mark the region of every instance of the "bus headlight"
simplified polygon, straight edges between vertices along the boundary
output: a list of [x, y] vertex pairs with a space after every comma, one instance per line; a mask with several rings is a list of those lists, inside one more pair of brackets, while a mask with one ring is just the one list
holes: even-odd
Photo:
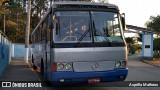
[[127, 65], [126, 61], [122, 61], [122, 67], [126, 67]]
[[121, 66], [121, 62], [119, 61], [117, 61], [116, 64], [116, 68], [119, 68]]
[[59, 65], [58, 63], [57, 69], [60, 70], [64, 69], [64, 65], [60, 63]]
[[70, 70], [72, 67], [72, 65], [68, 63], [68, 64], [65, 65], [65, 69], [68, 70]]

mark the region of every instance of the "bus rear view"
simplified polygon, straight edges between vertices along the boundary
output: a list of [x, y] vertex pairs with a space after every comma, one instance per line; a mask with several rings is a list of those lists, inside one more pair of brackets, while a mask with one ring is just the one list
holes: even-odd
[[48, 13], [48, 17], [52, 17], [51, 18], [52, 25], [48, 25], [52, 30], [47, 33], [49, 37], [50, 43], [46, 43], [47, 49], [47, 60], [43, 59], [45, 63], [43, 63], [45, 68], [44, 68], [45, 77], [54, 84], [58, 84], [63, 85], [61, 84], [90, 83], [110, 82], [115, 81], [124, 81], [127, 76], [128, 71], [127, 64], [127, 50], [126, 43], [124, 39], [123, 28], [121, 17], [118, 7], [114, 5], [106, 3], [82, 2], [55, 2], [52, 8], [50, 13]]

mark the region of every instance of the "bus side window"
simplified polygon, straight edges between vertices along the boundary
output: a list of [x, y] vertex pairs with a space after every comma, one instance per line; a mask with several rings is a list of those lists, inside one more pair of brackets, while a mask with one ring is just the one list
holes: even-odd
[[44, 32], [44, 21], [42, 22], [41, 33], [41, 41], [44, 37], [44, 34], [43, 36]]
[[48, 20], [47, 16], [43, 22], [42, 33], [42, 40], [47, 38], [47, 31], [48, 27], [47, 26]]
[[33, 43], [33, 35], [31, 35], [31, 43]]
[[47, 41], [50, 41], [51, 31], [54, 27], [53, 28], [53, 24], [52, 21], [53, 23], [52, 19], [52, 15], [50, 13], [47, 17], [48, 21], [47, 19], [48, 23], [47, 32]]
[[42, 36], [43, 32], [42, 34], [43, 26], [44, 26], [42, 21], [41, 28], [39, 30], [39, 43], [42, 39]]
[[35, 40], [37, 44], [38, 41], [38, 31], [36, 29], [35, 34]]
[[37, 40], [36, 41], [37, 37], [36, 39], [37, 35], [35, 30], [34, 34], [35, 40], [35, 44]]

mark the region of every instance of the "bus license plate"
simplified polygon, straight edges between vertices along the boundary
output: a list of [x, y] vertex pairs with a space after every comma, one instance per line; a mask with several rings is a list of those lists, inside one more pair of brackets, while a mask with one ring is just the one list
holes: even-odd
[[99, 83], [100, 82], [100, 78], [91, 78], [93, 79], [88, 79], [88, 83]]

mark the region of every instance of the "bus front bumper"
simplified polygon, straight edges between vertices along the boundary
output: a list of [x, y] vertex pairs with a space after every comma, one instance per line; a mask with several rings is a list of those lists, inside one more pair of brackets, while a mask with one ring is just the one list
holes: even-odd
[[83, 83], [81, 84], [89, 83], [88, 81], [92, 79], [94, 79], [98, 78], [99, 80], [99, 82], [107, 82], [120, 81], [124, 81], [126, 78], [128, 73], [128, 69], [127, 68], [125, 69], [117, 69], [108, 71], [98, 72], [73, 72], [75, 71], [69, 72], [56, 72], [52, 73], [52, 83], [61, 84], [61, 85], [66, 84], [76, 84]]

